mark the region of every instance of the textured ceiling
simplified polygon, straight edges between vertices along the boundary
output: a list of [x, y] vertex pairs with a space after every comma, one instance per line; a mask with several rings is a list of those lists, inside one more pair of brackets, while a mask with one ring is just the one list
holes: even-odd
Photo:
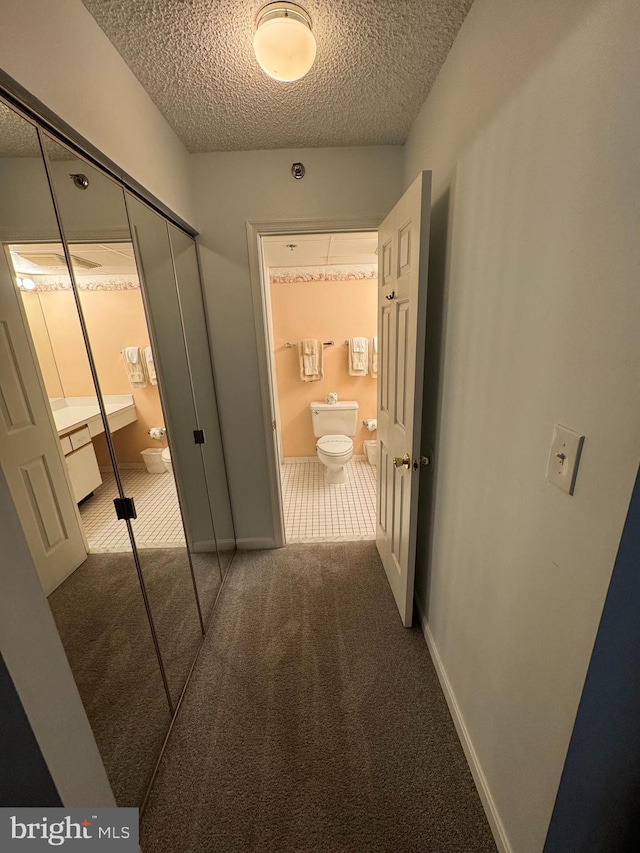
[[473, 0], [301, 0], [312, 19], [318, 48], [316, 62], [306, 77], [294, 83], [279, 83], [267, 77], [257, 65], [252, 46], [256, 15], [265, 0], [82, 0], [181, 139], [191, 152], [302, 147], [403, 144], [411, 125], [432, 86]]
[[0, 102], [0, 157], [41, 157], [41, 153], [36, 128], [7, 106]]

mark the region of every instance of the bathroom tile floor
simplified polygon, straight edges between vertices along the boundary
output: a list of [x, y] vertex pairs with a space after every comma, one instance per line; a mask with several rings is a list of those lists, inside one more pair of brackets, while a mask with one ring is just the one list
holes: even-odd
[[324, 469], [319, 460], [286, 461], [281, 467], [281, 473], [286, 537], [287, 543], [298, 542], [341, 541], [375, 539], [376, 505], [376, 469], [364, 460], [353, 459], [347, 466], [348, 482], [343, 485], [326, 484], [324, 480]]
[[[151, 474], [141, 469], [122, 469], [121, 474], [126, 495], [134, 498], [138, 517], [132, 523], [135, 537], [138, 548], [173, 548], [186, 546], [174, 478], [170, 473]], [[93, 495], [79, 507], [85, 533], [91, 553], [116, 552], [130, 549], [130, 542], [125, 523], [116, 518], [113, 501], [117, 494], [113, 472], [102, 472], [103, 482]]]

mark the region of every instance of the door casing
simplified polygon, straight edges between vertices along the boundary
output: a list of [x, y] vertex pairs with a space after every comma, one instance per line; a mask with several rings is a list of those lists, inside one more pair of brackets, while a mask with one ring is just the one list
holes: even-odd
[[249, 256], [250, 276], [258, 359], [258, 367], [261, 391], [262, 418], [266, 449], [271, 513], [275, 547], [283, 547], [286, 543], [277, 442], [274, 438], [273, 422], [277, 420], [274, 375], [271, 354], [273, 350], [269, 310], [270, 306], [269, 295], [263, 272], [264, 267], [262, 255], [261, 238], [268, 236], [284, 236], [300, 234], [377, 231], [384, 216], [371, 217], [250, 221], [246, 225]]

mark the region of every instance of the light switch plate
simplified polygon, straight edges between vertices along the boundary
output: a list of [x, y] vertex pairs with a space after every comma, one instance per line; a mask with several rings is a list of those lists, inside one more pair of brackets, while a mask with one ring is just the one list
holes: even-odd
[[547, 479], [569, 494], [573, 495], [581, 452], [584, 440], [584, 436], [566, 427], [556, 424], [554, 430], [547, 470]]

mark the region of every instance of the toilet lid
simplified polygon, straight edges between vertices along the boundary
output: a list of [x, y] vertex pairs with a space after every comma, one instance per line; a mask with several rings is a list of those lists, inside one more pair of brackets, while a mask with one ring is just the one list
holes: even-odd
[[162, 459], [167, 460], [165, 461], [170, 461], [171, 457], [170, 453], [170, 449], [168, 447], [163, 449], [162, 454]]
[[329, 456], [339, 456], [353, 449], [353, 442], [350, 437], [342, 435], [325, 435], [317, 441], [317, 448]]

